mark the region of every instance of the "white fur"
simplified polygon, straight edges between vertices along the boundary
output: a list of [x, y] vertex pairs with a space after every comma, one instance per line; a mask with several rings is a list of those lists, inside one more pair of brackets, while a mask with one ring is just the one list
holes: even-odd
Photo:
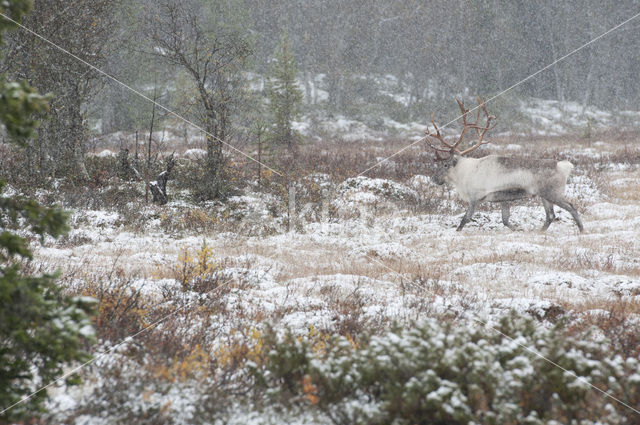
[[574, 165], [568, 161], [564, 160], [562, 161], [557, 162], [557, 167], [558, 171], [564, 176], [565, 183], [570, 173], [573, 169]]
[[550, 186], [555, 190], [564, 191], [564, 185], [574, 165], [567, 161], [561, 161], [557, 163], [555, 173], [552, 169], [536, 167], [535, 161], [531, 161], [531, 166], [512, 169], [505, 168], [498, 161], [498, 156], [490, 155], [482, 158], [459, 157], [456, 165], [448, 171], [445, 180], [455, 188], [461, 198], [467, 202], [480, 200], [491, 193], [507, 190], [521, 189], [533, 196], [539, 194], [540, 190], [544, 188], [548, 190]]
[[491, 155], [481, 158], [469, 158], [456, 155], [448, 160], [434, 176], [434, 181], [441, 184], [446, 182], [453, 186], [463, 200], [470, 204], [457, 229], [459, 232], [471, 218], [478, 203], [484, 201], [502, 203], [502, 220], [505, 225], [512, 228], [509, 222], [509, 202], [538, 194], [542, 200], [546, 217], [542, 230], [546, 230], [555, 218], [554, 205], [561, 207], [571, 214], [580, 231], [584, 229], [577, 210], [564, 196], [566, 182], [573, 165], [567, 161], [555, 162], [551, 160], [542, 160]]

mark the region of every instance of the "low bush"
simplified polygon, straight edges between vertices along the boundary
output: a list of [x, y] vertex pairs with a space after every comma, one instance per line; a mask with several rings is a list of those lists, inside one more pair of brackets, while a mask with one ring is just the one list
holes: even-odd
[[192, 253], [185, 248], [179, 255], [177, 264], [173, 268], [175, 280], [180, 283], [183, 291], [193, 291], [201, 293], [206, 293], [216, 288], [221, 284], [222, 277], [217, 272], [219, 267], [214, 260], [212, 248], [203, 241], [201, 248], [196, 253]]
[[98, 336], [102, 340], [117, 342], [137, 332], [148, 325], [148, 303], [139, 288], [135, 287], [132, 280], [120, 275], [103, 280], [97, 279], [91, 279], [86, 282], [80, 293], [84, 296], [89, 296], [96, 299], [98, 304], [97, 312], [93, 320]]
[[[283, 403], [290, 410], [317, 408], [335, 424], [500, 424], [593, 423], [622, 423], [633, 418], [636, 413], [590, 386], [587, 382], [631, 406], [637, 406], [640, 401], [640, 364], [636, 358], [623, 358], [610, 352], [606, 341], [594, 341], [588, 329], [575, 335], [561, 323], [550, 329], [536, 326], [531, 319], [511, 315], [502, 318], [496, 328], [428, 319], [411, 328], [395, 328], [382, 335], [362, 338], [357, 344], [344, 337], [334, 337], [323, 351], [314, 350], [311, 341], [290, 335], [266, 338], [264, 346], [269, 358], [262, 366], [251, 365], [258, 387], [264, 388], [269, 402]], [[534, 354], [523, 347], [529, 347], [541, 355]]]

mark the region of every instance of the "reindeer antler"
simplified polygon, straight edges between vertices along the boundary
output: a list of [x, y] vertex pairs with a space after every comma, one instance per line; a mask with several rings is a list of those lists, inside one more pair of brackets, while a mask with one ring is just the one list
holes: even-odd
[[[435, 133], [430, 132], [428, 125], [427, 127], [425, 141], [435, 152], [437, 160], [444, 160], [447, 158], [440, 155], [442, 152], [450, 154], [453, 150], [453, 146], [446, 142], [440, 133], [440, 131], [435, 122], [433, 114], [432, 113], [431, 119], [435, 132]], [[429, 141], [429, 138], [435, 138], [443, 145], [447, 148], [440, 147], [433, 144]]]
[[[445, 159], [440, 156], [438, 152], [446, 152], [450, 154], [457, 153], [461, 155], [465, 155], [473, 151], [482, 145], [489, 143], [488, 141], [482, 141], [487, 131], [495, 127], [495, 121], [492, 126], [492, 121], [496, 120], [495, 116], [489, 114], [486, 108], [486, 105], [479, 96], [478, 103], [477, 111], [474, 122], [468, 122], [467, 117], [472, 114], [465, 108], [463, 100], [455, 99], [462, 113], [462, 121], [463, 127], [461, 132], [456, 141], [452, 143], [447, 142], [441, 135], [432, 115], [432, 123], [435, 129], [435, 133], [430, 132], [427, 126], [426, 139], [428, 145], [435, 150], [438, 159]], [[475, 129], [478, 136], [477, 142], [469, 148], [462, 151], [458, 148], [463, 140], [465, 133], [470, 129]], [[481, 111], [486, 115], [486, 121], [484, 126], [479, 125]], [[442, 146], [436, 146], [429, 142], [429, 138], [433, 138], [439, 141]]]
[[[496, 124], [494, 120], [498, 119], [494, 116], [489, 114], [486, 108], [486, 104], [478, 95], [477, 99], [478, 105], [475, 123], [472, 124], [471, 127], [476, 129], [478, 137], [477, 143], [467, 149], [463, 151], [458, 151], [460, 155], [464, 155], [473, 151], [482, 145], [489, 143], [488, 141], [483, 141], [483, 139], [488, 130], [490, 130], [494, 128]], [[478, 123], [480, 119], [480, 115], [481, 111], [485, 113], [486, 121], [484, 127], [480, 127]], [[494, 121], [493, 125], [490, 124]]]

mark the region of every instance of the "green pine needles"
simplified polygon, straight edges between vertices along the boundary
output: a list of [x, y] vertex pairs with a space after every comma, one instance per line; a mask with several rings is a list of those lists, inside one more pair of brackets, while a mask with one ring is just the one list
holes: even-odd
[[290, 42], [287, 34], [284, 30], [280, 43], [276, 49], [270, 72], [270, 77], [267, 84], [267, 94], [269, 101], [269, 109], [273, 122], [270, 138], [274, 145], [285, 146], [290, 152], [294, 149], [299, 137], [292, 128], [293, 122], [300, 114], [300, 105], [303, 99], [303, 94], [296, 81], [298, 71]]
[[[94, 331], [89, 315], [96, 300], [90, 298], [65, 296], [55, 282], [56, 276], [51, 274], [35, 275], [29, 270], [29, 260], [33, 259], [28, 241], [16, 233], [16, 228], [44, 239], [46, 235], [56, 237], [67, 231], [67, 214], [59, 208], [44, 207], [34, 200], [23, 198], [17, 195], [2, 197], [6, 184], [0, 180], [0, 413], [0, 423], [11, 422], [36, 417], [43, 408], [43, 403], [47, 395], [46, 391], [39, 392], [28, 400], [4, 411], [31, 393], [63, 374], [63, 367], [71, 362], [87, 360], [89, 356], [85, 349], [85, 343], [94, 339]], [[0, 120], [11, 143], [22, 146], [37, 124], [36, 116], [48, 110], [48, 96], [42, 96], [25, 82], [8, 82], [0, 75]], [[31, 2], [22, 0], [5, 0], [0, 3], [0, 12], [17, 20], [30, 10]], [[0, 44], [2, 30], [16, 26], [0, 16]], [[73, 383], [73, 379], [68, 379], [66, 383]]]

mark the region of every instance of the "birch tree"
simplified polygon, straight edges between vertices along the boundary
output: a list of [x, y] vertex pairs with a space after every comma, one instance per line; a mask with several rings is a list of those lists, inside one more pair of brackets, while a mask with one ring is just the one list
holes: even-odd
[[252, 43], [242, 24], [238, 11], [241, 7], [228, 7], [228, 1], [201, 2], [194, 0], [161, 0], [146, 17], [152, 53], [187, 74], [196, 93], [197, 108], [194, 117], [206, 132], [206, 156], [203, 182], [196, 195], [202, 199], [223, 198], [228, 191], [226, 160], [223, 147], [231, 142], [233, 122], [237, 112], [248, 94], [244, 73], [252, 53]]

